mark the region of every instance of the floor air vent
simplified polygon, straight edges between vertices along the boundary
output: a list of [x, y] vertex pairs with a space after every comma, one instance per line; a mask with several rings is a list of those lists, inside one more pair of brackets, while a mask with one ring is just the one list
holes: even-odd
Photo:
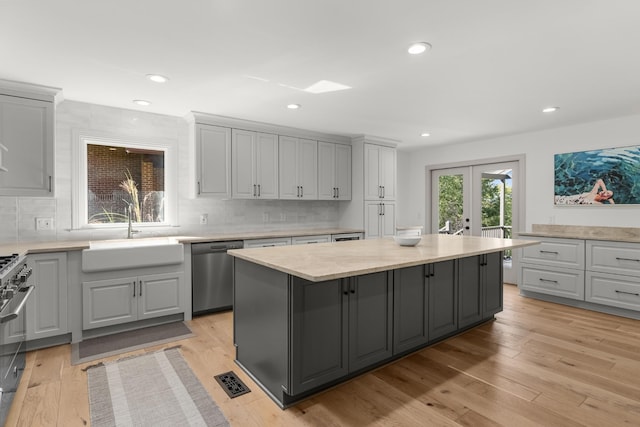
[[237, 376], [232, 370], [228, 372], [214, 376], [215, 379], [229, 396], [230, 398], [234, 398], [247, 393], [251, 391]]

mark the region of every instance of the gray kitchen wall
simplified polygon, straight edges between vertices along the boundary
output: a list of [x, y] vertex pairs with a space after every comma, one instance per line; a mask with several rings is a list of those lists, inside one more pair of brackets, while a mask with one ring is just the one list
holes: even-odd
[[[55, 174], [55, 198], [15, 197], [0, 197], [0, 243], [29, 241], [82, 240], [126, 237], [126, 226], [113, 230], [72, 230], [72, 198], [74, 181], [72, 162], [72, 146], [79, 143], [77, 136], [78, 132], [123, 140], [150, 140], [157, 138], [174, 143], [178, 154], [178, 209], [176, 226], [170, 227], [143, 228], [142, 236], [167, 235], [204, 235], [221, 232], [326, 227], [337, 227], [339, 222], [338, 203], [333, 201], [243, 200], [221, 200], [190, 197], [189, 176], [195, 169], [190, 160], [190, 145], [187, 121], [180, 117], [175, 117], [73, 101], [65, 100], [56, 107]], [[54, 230], [36, 231], [35, 221], [36, 217], [52, 217]], [[208, 213], [208, 225], [199, 225], [200, 214]]]

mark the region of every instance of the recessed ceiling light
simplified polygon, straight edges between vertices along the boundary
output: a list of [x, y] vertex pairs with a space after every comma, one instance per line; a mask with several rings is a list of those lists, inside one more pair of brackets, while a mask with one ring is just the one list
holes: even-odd
[[408, 49], [408, 53], [414, 55], [422, 54], [426, 51], [431, 49], [432, 45], [426, 42], [419, 42], [412, 44]]
[[298, 109], [302, 106], [299, 104], [290, 104], [286, 106], [288, 107], [286, 108], [291, 109]]
[[164, 83], [168, 81], [169, 80], [166, 76], [155, 74], [147, 74], [146, 77], [151, 81], [158, 83]]
[[134, 103], [141, 106], [150, 106], [151, 104], [151, 102], [146, 100], [142, 100], [138, 99], [139, 100], [133, 100], [133, 104]]
[[560, 108], [551, 106], [552, 107], [547, 107], [542, 110], [543, 113], [551, 113], [555, 112]]
[[429, 137], [430, 135], [430, 133], [424, 132], [419, 136], [424, 137]]

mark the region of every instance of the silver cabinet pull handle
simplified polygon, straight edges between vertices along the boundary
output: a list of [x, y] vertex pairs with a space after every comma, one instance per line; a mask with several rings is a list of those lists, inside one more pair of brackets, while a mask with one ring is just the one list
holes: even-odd
[[304, 197], [304, 191], [303, 186], [300, 186], [301, 192], [301, 197]]
[[257, 196], [258, 195], [259, 198], [261, 195], [261, 186], [259, 183], [257, 186], [258, 192]]
[[336, 198], [339, 198], [339, 187], [337, 187], [336, 190]]
[[49, 185], [49, 191], [51, 194], [52, 190], [52, 176], [50, 176], [48, 177]]
[[136, 281], [133, 281], [133, 298], [137, 297], [136, 296]]
[[139, 283], [139, 296], [142, 296], [142, 280], [140, 280]]
[[621, 261], [625, 261], [640, 262], [640, 259], [635, 259], [619, 257], [616, 257], [616, 260]]
[[253, 196], [256, 197], [256, 186], [257, 185], [253, 184]]
[[558, 281], [554, 280], [552, 280], [540, 278], [539, 281], [543, 282], [550, 283], [558, 284]]
[[385, 186], [382, 186], [382, 198], [385, 198]]
[[201, 184], [199, 180], [197, 183], [197, 194], [200, 195], [201, 193]]
[[638, 296], [640, 296], [640, 293], [636, 293], [630, 292], [625, 291], [615, 290], [616, 293], [623, 294]]
[[551, 251], [543, 250], [538, 251], [541, 253], [553, 254], [557, 255], [560, 254], [556, 251]]

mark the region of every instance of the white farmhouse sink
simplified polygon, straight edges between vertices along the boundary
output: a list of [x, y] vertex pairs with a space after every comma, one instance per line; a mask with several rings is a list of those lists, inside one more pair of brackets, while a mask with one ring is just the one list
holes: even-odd
[[144, 239], [110, 240], [90, 242], [90, 248], [82, 251], [82, 271], [87, 272], [92, 272], [164, 265], [179, 264], [184, 261], [184, 251], [183, 244], [178, 242], [175, 238], [149, 238]]

